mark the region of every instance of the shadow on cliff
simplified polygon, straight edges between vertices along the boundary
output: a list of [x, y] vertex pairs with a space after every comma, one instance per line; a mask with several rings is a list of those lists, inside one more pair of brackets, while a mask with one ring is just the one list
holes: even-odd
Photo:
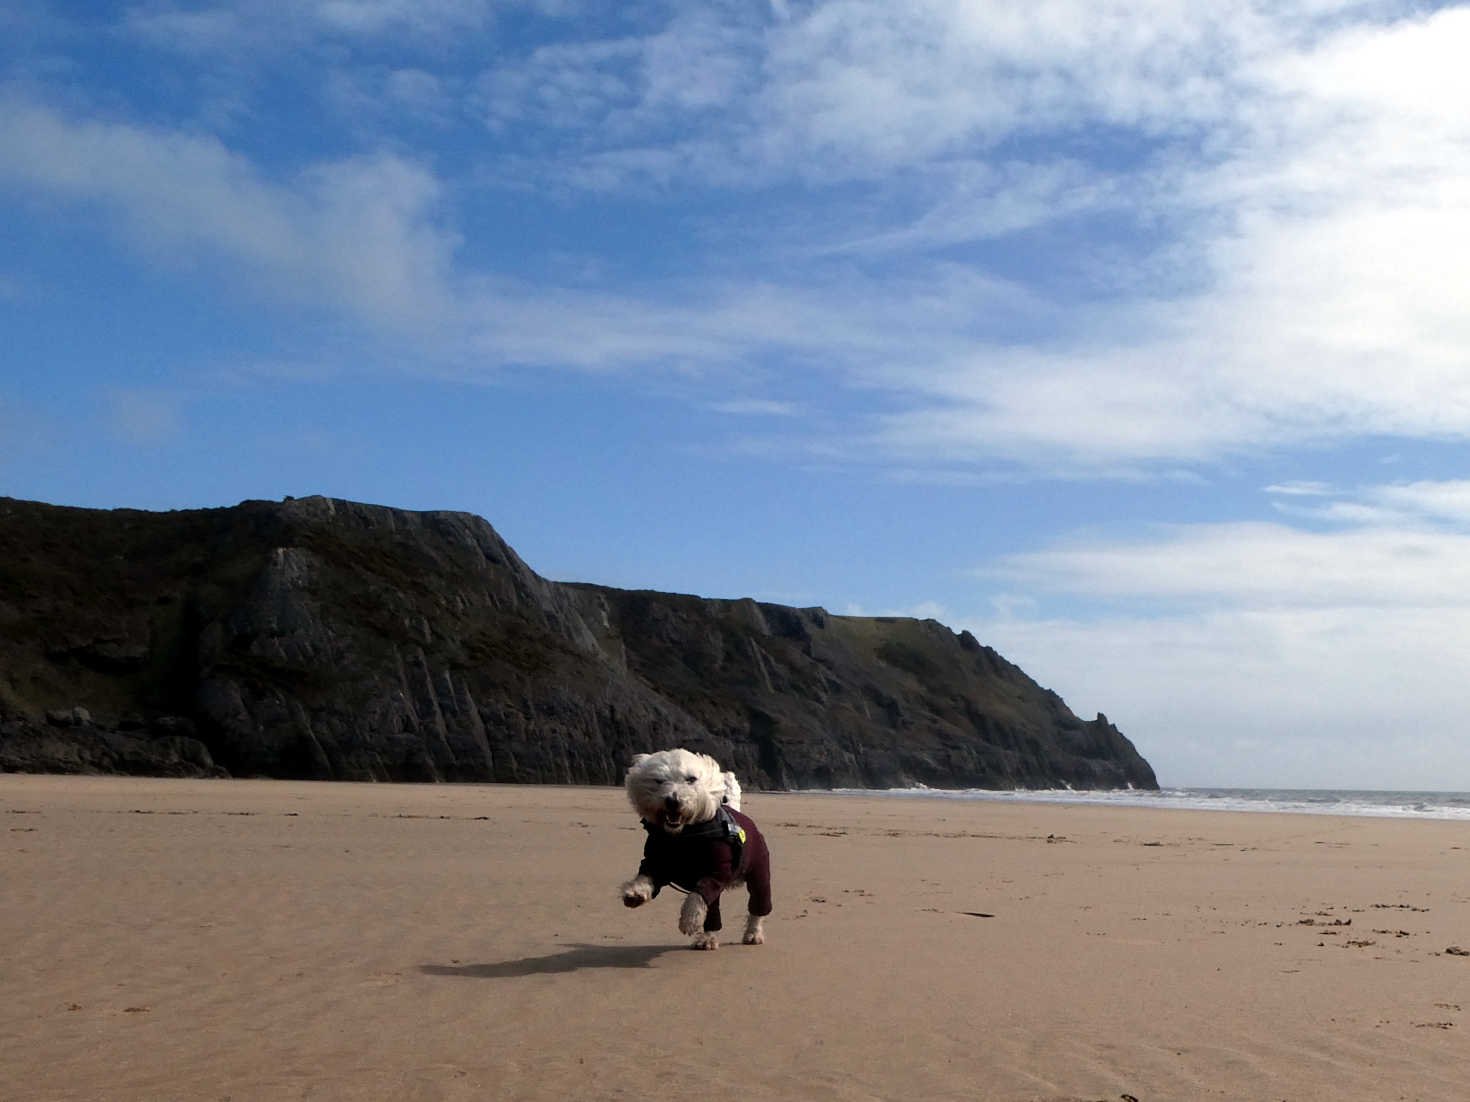
[[619, 946], [580, 944], [571, 946], [552, 954], [506, 961], [463, 965], [457, 964], [449, 965], [427, 964], [420, 966], [420, 971], [425, 975], [494, 979], [512, 978], [543, 974], [567, 973], [584, 969], [650, 967], [653, 961], [664, 954], [674, 950], [676, 946]]

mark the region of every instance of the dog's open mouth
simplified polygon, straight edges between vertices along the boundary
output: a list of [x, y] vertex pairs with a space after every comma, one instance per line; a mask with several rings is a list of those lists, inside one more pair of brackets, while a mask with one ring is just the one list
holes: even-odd
[[664, 809], [659, 814], [659, 824], [666, 832], [675, 833], [680, 832], [685, 824], [681, 812]]

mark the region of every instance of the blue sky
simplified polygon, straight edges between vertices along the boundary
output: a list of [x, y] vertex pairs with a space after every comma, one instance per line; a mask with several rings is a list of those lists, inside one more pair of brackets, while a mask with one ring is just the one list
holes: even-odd
[[937, 619], [973, 631], [1085, 714], [1106, 711], [1171, 784], [1470, 788], [1470, 65], [1470, 5], [1332, 0], [1114, 0], [624, 3], [393, 0], [75, 5], [14, 0], [0, 19], [0, 493], [70, 505], [176, 509], [309, 493], [482, 514], [546, 577]]

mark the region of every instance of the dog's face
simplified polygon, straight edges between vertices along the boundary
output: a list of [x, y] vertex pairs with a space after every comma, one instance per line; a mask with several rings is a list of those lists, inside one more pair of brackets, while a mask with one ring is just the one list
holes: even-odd
[[711, 757], [681, 749], [673, 749], [650, 754], [637, 754], [627, 773], [625, 787], [630, 801], [642, 819], [674, 835], [692, 824], [706, 822], [714, 818], [726, 791], [725, 776], [719, 764]]

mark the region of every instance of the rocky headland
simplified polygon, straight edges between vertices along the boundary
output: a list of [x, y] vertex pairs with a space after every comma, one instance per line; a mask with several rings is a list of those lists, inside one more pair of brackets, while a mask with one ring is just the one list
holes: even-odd
[[820, 609], [551, 582], [533, 572], [482, 518], [459, 512], [413, 512], [319, 497], [187, 511], [90, 510], [0, 498], [0, 770], [370, 780], [616, 784], [635, 752], [682, 744], [714, 754], [752, 787], [1157, 787], [1151, 767], [1104, 715], [1085, 722], [995, 651], [932, 620], [834, 616]]

